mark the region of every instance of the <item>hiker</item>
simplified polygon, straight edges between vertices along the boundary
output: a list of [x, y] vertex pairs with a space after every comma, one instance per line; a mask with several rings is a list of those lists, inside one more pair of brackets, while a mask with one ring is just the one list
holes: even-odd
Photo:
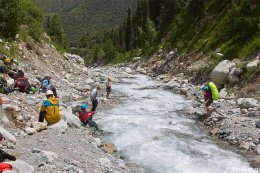
[[[1, 163], [5, 161], [6, 159], [14, 161], [16, 160], [16, 157], [13, 156], [7, 153], [0, 149], [0, 161]], [[4, 136], [0, 133], [0, 141], [1, 143], [4, 139], [5, 140]], [[1, 169], [1, 164], [0, 167]]]
[[39, 118], [39, 122], [44, 122], [44, 118], [46, 120], [48, 124], [53, 124], [59, 122], [61, 119], [61, 115], [59, 111], [59, 100], [56, 98], [54, 98], [54, 95], [52, 91], [51, 90], [47, 90], [46, 92], [46, 96], [47, 100], [44, 100], [42, 105], [41, 108]]
[[56, 88], [53, 84], [49, 84], [51, 85], [48, 85], [47, 90], [51, 90], [53, 93], [55, 98], [59, 98], [59, 96], [57, 94]]
[[111, 90], [111, 77], [109, 77], [107, 78], [106, 87], [106, 98], [109, 99], [109, 97]]
[[48, 86], [49, 86], [51, 82], [50, 79], [51, 81], [51, 76], [45, 76], [43, 80], [41, 82], [41, 87], [40, 87], [42, 92], [44, 93], [48, 90]]
[[93, 120], [92, 122], [92, 116], [96, 113], [92, 112], [87, 112], [87, 106], [86, 104], [82, 104], [81, 106], [81, 110], [77, 113], [79, 113], [79, 118], [82, 123], [84, 126], [89, 125], [91, 127], [97, 128], [96, 129], [96, 130], [100, 130], [99, 129], [97, 125]]
[[28, 80], [25, 76], [17, 76], [15, 81], [14, 88], [16, 88], [20, 90], [18, 91], [29, 94], [30, 90], [31, 90], [31, 86]]
[[207, 83], [209, 84], [203, 85], [201, 87], [202, 91], [204, 91], [205, 107], [206, 110], [208, 110], [208, 108], [213, 102], [213, 100], [218, 100], [218, 90], [214, 83], [212, 82]]
[[97, 100], [98, 94], [98, 92], [101, 91], [101, 87], [98, 85], [97, 87], [93, 89], [91, 93], [90, 98], [92, 102], [92, 107], [91, 111], [94, 112], [95, 112], [98, 104], [98, 98]]
[[9, 87], [8, 88], [7, 80], [3, 75], [3, 78], [0, 74], [0, 93], [4, 94], [8, 94], [14, 91], [13, 88]]

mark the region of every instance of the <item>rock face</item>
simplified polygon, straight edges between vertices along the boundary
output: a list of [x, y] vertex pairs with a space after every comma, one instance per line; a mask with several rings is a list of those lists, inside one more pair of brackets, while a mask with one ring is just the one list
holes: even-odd
[[111, 143], [106, 143], [101, 145], [101, 149], [105, 152], [110, 154], [114, 154], [117, 150], [116, 146], [112, 143], [110, 142]]
[[221, 86], [222, 85], [223, 85], [227, 82], [229, 73], [230, 73], [230, 71], [235, 65], [235, 63], [233, 63], [227, 60], [223, 60], [225, 61], [220, 62], [214, 69], [212, 72], [211, 76], [214, 83]]
[[256, 99], [252, 98], [239, 98], [237, 101], [238, 104], [240, 108], [243, 108], [241, 109], [245, 108], [247, 109], [256, 107], [258, 105], [258, 101]]

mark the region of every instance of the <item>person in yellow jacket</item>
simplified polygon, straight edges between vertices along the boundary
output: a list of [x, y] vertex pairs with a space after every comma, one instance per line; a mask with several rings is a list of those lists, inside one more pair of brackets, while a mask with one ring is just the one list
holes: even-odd
[[47, 90], [46, 95], [47, 100], [44, 100], [44, 101], [41, 107], [39, 118], [39, 122], [43, 122], [45, 118], [48, 124], [54, 124], [60, 121], [61, 119], [61, 115], [59, 111], [59, 101], [58, 99], [54, 97], [53, 92], [51, 90]]

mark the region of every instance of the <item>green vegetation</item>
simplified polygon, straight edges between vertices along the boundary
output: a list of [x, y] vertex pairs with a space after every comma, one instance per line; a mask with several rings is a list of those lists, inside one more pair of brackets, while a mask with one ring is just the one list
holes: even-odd
[[54, 13], [58, 14], [60, 16], [68, 42], [72, 42], [77, 41], [81, 37], [87, 34], [91, 34], [99, 32], [103, 32], [103, 31], [111, 28], [116, 27], [122, 22], [127, 15], [127, 10], [129, 6], [132, 10], [135, 8], [137, 0], [33, 0], [45, 13], [46, 16], [51, 15]]
[[[214, 0], [210, 1], [198, 0], [173, 0], [169, 1], [163, 0], [139, 0], [137, 3], [137, 10], [133, 13], [129, 8], [127, 18], [119, 27], [102, 33], [98, 33], [98, 37], [87, 35], [81, 39], [81, 42], [72, 45], [74, 50], [78, 48], [85, 49], [84, 53], [88, 54], [93, 47], [101, 47], [105, 42], [100, 42], [102, 38], [111, 39], [116, 50], [116, 56], [112, 59], [106, 57], [107, 53], [103, 48], [102, 57], [94, 58], [90, 53], [87, 59], [91, 62], [95, 58], [95, 62], [99, 61], [104, 62], [114, 62], [113, 59], [117, 60], [116, 62], [120, 62], [119, 58], [123, 58], [121, 62], [125, 61], [124, 55], [128, 55], [131, 52], [138, 52], [134, 55], [148, 55], [152, 53], [158, 48], [162, 48], [167, 51], [178, 48], [180, 54], [187, 54], [196, 51], [204, 52], [208, 56], [212, 63], [210, 64], [216, 64], [223, 59], [227, 59], [231, 60], [235, 58], [246, 59], [250, 58], [253, 53], [260, 50], [260, 1], [252, 0], [242, 0], [238, 1], [222, 0]], [[216, 50], [219, 50], [224, 56], [219, 57], [214, 55]], [[86, 42], [92, 39], [92, 45]]]
[[[43, 13], [31, 0], [0, 0], [0, 38], [7, 39], [11, 41], [15, 38], [16, 34], [19, 34], [19, 38], [33, 45], [34, 40], [39, 41], [47, 39], [43, 37], [44, 29], [43, 24], [44, 20]], [[63, 28], [58, 16], [55, 14], [48, 25], [47, 31], [57, 47], [63, 49], [66, 47], [66, 41], [65, 41]]]

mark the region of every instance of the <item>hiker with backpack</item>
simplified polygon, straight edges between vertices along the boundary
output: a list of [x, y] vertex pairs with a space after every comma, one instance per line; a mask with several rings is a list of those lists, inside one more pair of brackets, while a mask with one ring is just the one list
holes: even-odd
[[44, 118], [48, 124], [54, 124], [60, 121], [61, 119], [61, 115], [59, 109], [59, 101], [56, 97], [55, 99], [53, 92], [51, 90], [47, 90], [46, 92], [46, 96], [47, 100], [44, 100], [42, 105], [41, 108], [39, 118], [39, 122], [44, 122]]
[[201, 86], [202, 91], [204, 92], [205, 106], [206, 111], [208, 112], [208, 108], [213, 102], [213, 100], [218, 100], [219, 95], [218, 94], [218, 90], [216, 86], [213, 82], [208, 82], [210, 83]]
[[92, 119], [92, 116], [96, 113], [92, 112], [89, 112], [85, 109], [87, 109], [87, 105], [86, 104], [82, 104], [81, 106], [81, 110], [77, 113], [79, 113], [79, 118], [81, 122], [84, 126], [89, 125], [90, 127], [94, 127], [96, 130], [100, 130], [99, 129], [97, 125]]
[[50, 86], [51, 80], [51, 76], [45, 76], [43, 80], [41, 82], [41, 87], [40, 88], [43, 93], [47, 93], [46, 92], [48, 89], [49, 84]]
[[[12, 170], [12, 166], [11, 165], [7, 163], [2, 163], [7, 160], [15, 161], [16, 159], [17, 158], [13, 156], [0, 149], [0, 172], [2, 172], [6, 170]], [[4, 139], [5, 140], [4, 136], [0, 133], [0, 141], [1, 143]]]
[[101, 90], [101, 86], [99, 84], [97, 87], [93, 89], [91, 93], [90, 98], [92, 102], [92, 107], [91, 111], [94, 112], [95, 112], [98, 104], [98, 94]]

